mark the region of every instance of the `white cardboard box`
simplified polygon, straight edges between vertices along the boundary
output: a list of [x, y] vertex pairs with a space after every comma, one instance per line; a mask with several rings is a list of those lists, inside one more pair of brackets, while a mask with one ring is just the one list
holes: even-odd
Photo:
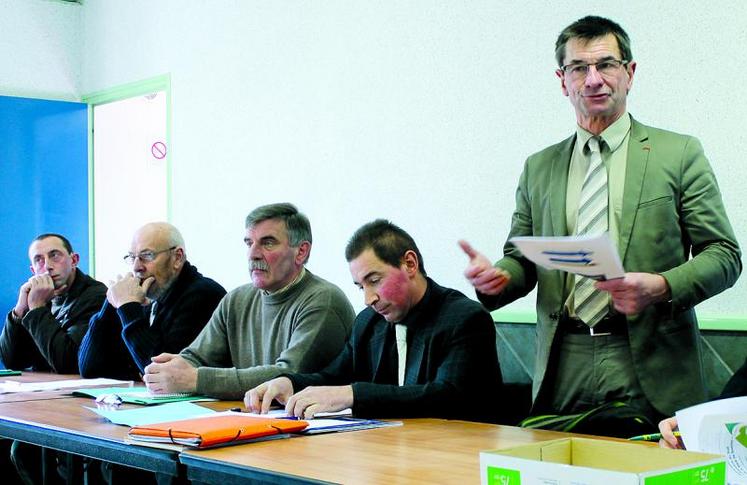
[[572, 437], [520, 446], [501, 450], [485, 451], [480, 453], [481, 480], [482, 485], [633, 485], [722, 485], [726, 483], [726, 467], [724, 457], [719, 455], [664, 449], [632, 443]]

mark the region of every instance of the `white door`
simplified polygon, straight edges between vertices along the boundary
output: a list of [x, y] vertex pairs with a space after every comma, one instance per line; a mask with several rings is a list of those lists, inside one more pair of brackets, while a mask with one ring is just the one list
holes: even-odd
[[169, 186], [167, 132], [167, 98], [165, 90], [93, 106], [93, 182], [94, 264], [96, 278], [105, 283], [129, 269], [122, 259], [129, 249], [131, 237], [135, 229], [147, 222], [167, 220]]

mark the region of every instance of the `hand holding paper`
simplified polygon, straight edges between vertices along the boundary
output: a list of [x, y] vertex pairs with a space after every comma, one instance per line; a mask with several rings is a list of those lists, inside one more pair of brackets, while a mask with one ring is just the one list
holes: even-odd
[[648, 273], [625, 273], [624, 278], [596, 282], [595, 286], [600, 290], [609, 292], [615, 309], [619, 312], [627, 315], [640, 313], [644, 309], [651, 304], [669, 299], [670, 291], [669, 286], [662, 275]]

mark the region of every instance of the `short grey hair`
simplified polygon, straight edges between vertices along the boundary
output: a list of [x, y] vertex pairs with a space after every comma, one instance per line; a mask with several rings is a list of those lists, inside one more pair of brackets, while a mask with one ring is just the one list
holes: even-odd
[[292, 247], [297, 247], [305, 241], [312, 243], [312, 235], [310, 223], [307, 217], [296, 208], [293, 204], [287, 203], [276, 203], [257, 207], [246, 216], [245, 227], [247, 229], [260, 223], [266, 220], [275, 219], [284, 221], [286, 226], [289, 242]]
[[630, 38], [623, 28], [617, 23], [607, 18], [596, 16], [586, 16], [574, 22], [568, 26], [561, 32], [556, 41], [555, 52], [556, 60], [559, 67], [562, 67], [566, 52], [566, 45], [569, 40], [576, 38], [587, 41], [605, 36], [611, 34], [616, 38], [620, 52], [621, 57], [623, 61], [633, 61]]

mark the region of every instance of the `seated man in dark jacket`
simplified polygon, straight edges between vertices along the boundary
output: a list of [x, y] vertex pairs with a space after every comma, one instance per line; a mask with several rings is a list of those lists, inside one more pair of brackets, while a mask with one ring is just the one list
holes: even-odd
[[187, 259], [183, 238], [177, 228], [167, 222], [148, 223], [135, 232], [129, 252], [124, 258], [132, 267], [132, 271], [111, 284], [101, 310], [91, 318], [90, 326], [81, 346], [78, 360], [82, 377], [105, 377], [127, 379], [139, 379], [152, 357], [163, 352], [178, 352], [189, 345], [204, 327], [218, 303], [226, 293], [222, 286], [211, 279], [201, 275]]
[[376, 220], [359, 228], [346, 247], [346, 256], [354, 282], [362, 290], [367, 308], [359, 313], [354, 323], [352, 336], [337, 358], [320, 372], [311, 374], [286, 374], [246, 391], [245, 405], [255, 412], [267, 412], [274, 399], [286, 405], [287, 413], [309, 419], [318, 413], [352, 408], [354, 415], [368, 417], [434, 417], [489, 421], [496, 421], [499, 416], [497, 400], [502, 384], [495, 343], [495, 328], [491, 317], [481, 306], [457, 291], [442, 287], [426, 276], [422, 258], [414, 241], [405, 231], [386, 220]]
[[18, 300], [14, 308], [7, 314], [0, 338], [0, 358], [6, 367], [16, 369], [31, 368], [35, 370], [74, 374], [78, 373], [77, 355], [79, 346], [88, 327], [88, 320], [100, 306], [105, 297], [106, 286], [90, 277], [77, 268], [80, 256], [73, 251], [71, 244], [63, 235], [49, 233], [40, 235], [30, 244], [29, 255], [33, 276], [20, 287]]
[[[0, 338], [0, 358], [6, 367], [16, 369], [26, 369], [71, 374], [78, 374], [78, 350], [88, 326], [89, 319], [101, 305], [106, 293], [106, 286], [83, 273], [78, 267], [79, 255], [75, 253], [69, 240], [60, 234], [45, 233], [33, 240], [29, 248], [29, 255], [33, 276], [20, 287], [18, 299], [14, 308], [7, 314]], [[40, 448], [19, 442], [13, 442], [13, 461], [24, 483], [39, 482], [41, 454]], [[10, 468], [4, 464], [7, 446], [11, 443], [4, 441], [0, 444], [3, 456], [0, 460], [0, 468]], [[55, 455], [48, 454], [50, 463], [54, 463]]]

